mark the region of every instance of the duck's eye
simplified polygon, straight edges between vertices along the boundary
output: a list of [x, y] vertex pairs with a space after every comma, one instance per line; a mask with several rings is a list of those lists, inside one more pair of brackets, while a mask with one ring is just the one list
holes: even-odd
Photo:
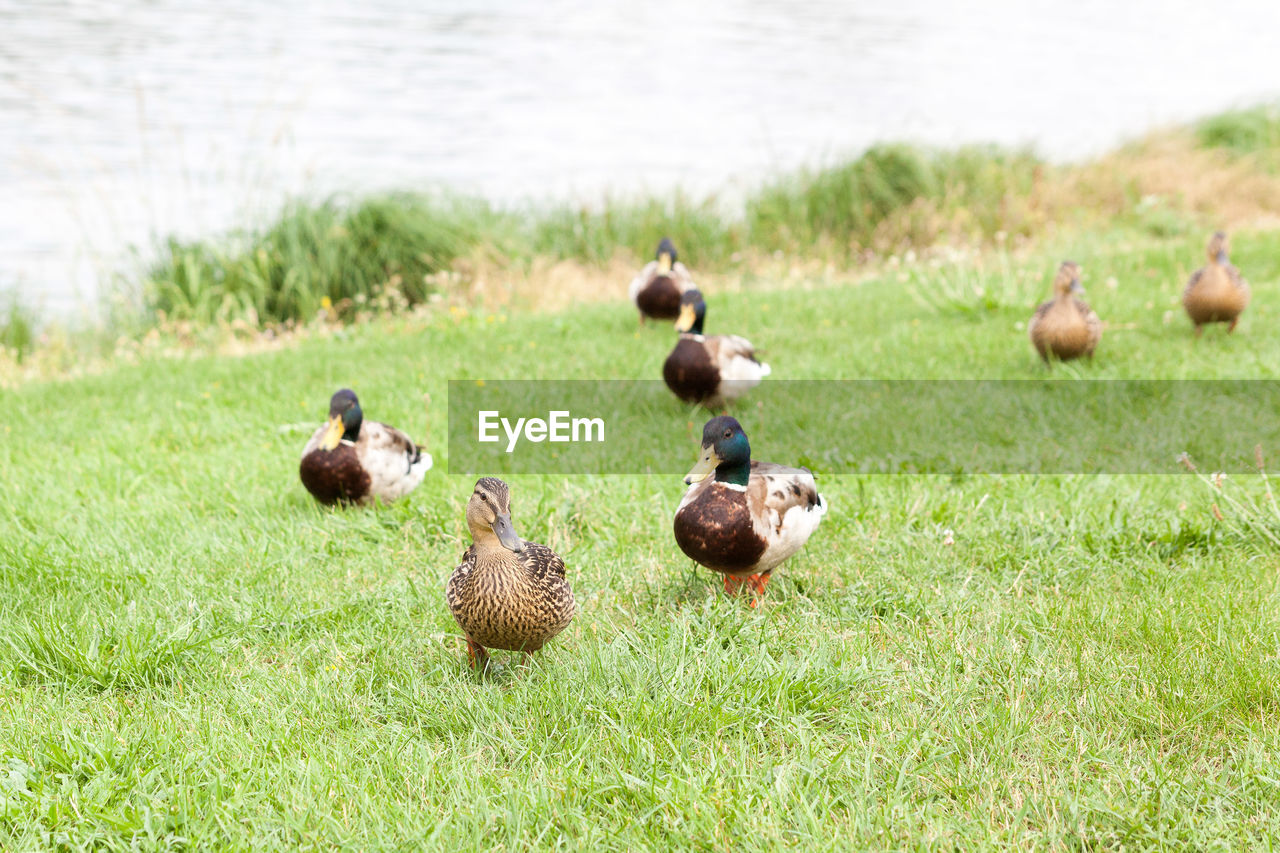
[[724, 434], [724, 438], [730, 438], [732, 435], [732, 431], [730, 430], [726, 430]]

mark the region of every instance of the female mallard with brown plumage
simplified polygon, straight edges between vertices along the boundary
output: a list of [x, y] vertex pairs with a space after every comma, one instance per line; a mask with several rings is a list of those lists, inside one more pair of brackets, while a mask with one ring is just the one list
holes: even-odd
[[1053, 283], [1054, 298], [1039, 305], [1029, 324], [1029, 337], [1041, 358], [1048, 362], [1051, 357], [1065, 361], [1084, 356], [1092, 357], [1101, 337], [1102, 325], [1098, 315], [1077, 295], [1083, 291], [1080, 282], [1080, 266], [1067, 260], [1061, 264]]
[[479, 479], [467, 506], [466, 519], [473, 541], [447, 583], [447, 604], [466, 636], [470, 665], [483, 668], [488, 660], [488, 648], [534, 653], [569, 624], [577, 609], [562, 559], [545, 545], [522, 541], [515, 531], [510, 517], [509, 486], [498, 478], [486, 477]]
[[674, 328], [680, 333], [676, 345], [664, 363], [663, 376], [667, 386], [684, 402], [701, 404], [710, 409], [721, 409], [743, 395], [771, 373], [769, 365], [756, 360], [754, 347], [747, 339], [734, 335], [703, 336], [702, 332], [706, 311], [706, 304], [700, 291], [693, 289], [683, 294], [679, 316]]
[[1200, 336], [1206, 323], [1227, 322], [1227, 332], [1231, 333], [1237, 325], [1239, 317], [1249, 303], [1251, 295], [1250, 288], [1237, 269], [1229, 262], [1227, 234], [1217, 231], [1212, 237], [1207, 248], [1208, 264], [1193, 273], [1183, 293], [1183, 305], [1194, 326], [1195, 335]]
[[299, 472], [304, 486], [320, 503], [355, 502], [366, 503], [376, 498], [388, 502], [396, 500], [416, 488], [432, 465], [432, 457], [423, 451], [404, 433], [383, 423], [365, 421], [356, 395], [351, 389], [341, 389], [331, 397], [328, 423], [315, 432], [303, 450]]
[[658, 245], [654, 261], [650, 261], [634, 278], [629, 287], [630, 297], [639, 311], [639, 320], [643, 324], [646, 318], [674, 320], [679, 314], [681, 294], [695, 286], [688, 269], [677, 260], [678, 254], [670, 239], [664, 237]]
[[809, 470], [751, 460], [749, 441], [737, 419], [720, 415], [704, 424], [700, 459], [684, 481], [690, 485], [675, 514], [674, 533], [680, 549], [697, 563], [722, 574], [726, 592], [737, 592], [745, 583], [757, 594], [762, 594], [775, 568], [802, 548], [829, 508]]

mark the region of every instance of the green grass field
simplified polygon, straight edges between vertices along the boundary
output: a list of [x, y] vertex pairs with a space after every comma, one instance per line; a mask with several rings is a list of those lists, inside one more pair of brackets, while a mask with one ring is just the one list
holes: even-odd
[[[684, 488], [678, 477], [513, 477], [513, 517], [523, 537], [553, 545], [566, 558], [581, 614], [527, 669], [510, 665], [483, 679], [470, 671], [442, 587], [468, 541], [463, 512], [473, 478], [446, 475], [445, 384], [449, 378], [655, 378], [673, 337], [668, 327], [639, 329], [618, 281], [619, 300], [545, 315], [439, 311], [425, 319], [384, 319], [243, 357], [148, 358], [92, 376], [0, 390], [0, 849], [312, 848], [570, 849], [1268, 848], [1280, 832], [1280, 637], [1275, 530], [1259, 477], [1233, 478], [1222, 493], [1171, 466], [1170, 476], [818, 476], [832, 509], [804, 552], [782, 568], [758, 610], [723, 595], [709, 571], [693, 569], [674, 544], [670, 520]], [[1195, 343], [1175, 300], [1203, 251], [1203, 235], [1130, 238], [1084, 234], [961, 267], [921, 262], [842, 288], [818, 278], [785, 291], [712, 292], [708, 330], [743, 333], [765, 348], [777, 378], [1044, 377], [1022, 325], [1063, 255], [1085, 264], [1087, 296], [1109, 325], [1094, 364], [1055, 368], [1054, 377], [1277, 378], [1280, 232], [1239, 233], [1233, 258], [1254, 284], [1254, 303], [1233, 337], [1216, 328]], [[345, 512], [317, 507], [297, 481], [297, 455], [335, 388], [354, 386], [367, 414], [421, 434], [426, 427], [437, 466], [406, 502]], [[672, 401], [669, 428], [648, 438], [695, 451], [689, 411]], [[770, 458], [771, 436], [754, 428], [750, 403], [738, 409], [758, 458]]]

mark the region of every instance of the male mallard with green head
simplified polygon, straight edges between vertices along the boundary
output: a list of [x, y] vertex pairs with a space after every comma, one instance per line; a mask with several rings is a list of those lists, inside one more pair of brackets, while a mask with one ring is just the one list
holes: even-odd
[[485, 477], [478, 480], [467, 506], [466, 519], [473, 541], [447, 583], [447, 600], [451, 611], [465, 634], [471, 667], [485, 667], [489, 647], [532, 654], [569, 624], [576, 612], [575, 600], [565, 574], [564, 561], [547, 546], [523, 541], [514, 530], [510, 515], [509, 486], [499, 478]]
[[747, 436], [736, 419], [721, 415], [705, 423], [699, 461], [684, 480], [690, 485], [674, 516], [674, 534], [680, 549], [697, 563], [724, 575], [725, 592], [737, 592], [744, 583], [761, 595], [773, 570], [803, 547], [829, 508], [809, 470], [752, 460]]
[[695, 288], [686, 292], [681, 299], [679, 315], [675, 327], [680, 337], [663, 365], [663, 376], [668, 387], [684, 402], [701, 404], [710, 409], [722, 409], [754, 387], [771, 372], [768, 364], [756, 361], [754, 346], [747, 339], [734, 335], [703, 336], [702, 332], [706, 311], [706, 304], [700, 291]]
[[1084, 356], [1092, 357], [1101, 337], [1102, 325], [1098, 315], [1077, 295], [1083, 291], [1080, 282], [1081, 268], [1070, 260], [1061, 264], [1053, 283], [1054, 298], [1040, 305], [1031, 319], [1028, 329], [1030, 339], [1041, 358], [1049, 363], [1050, 357], [1065, 361]]
[[650, 261], [634, 278], [629, 287], [630, 297], [638, 309], [640, 322], [644, 323], [646, 318], [669, 320], [675, 319], [679, 313], [681, 294], [693, 287], [694, 283], [688, 269], [677, 260], [678, 256], [675, 246], [669, 238], [664, 237], [659, 244], [654, 261]]
[[376, 498], [386, 502], [397, 500], [416, 488], [432, 465], [432, 457], [423, 451], [404, 433], [383, 423], [365, 421], [356, 395], [351, 389], [341, 389], [331, 397], [328, 423], [315, 432], [303, 450], [300, 466], [300, 478], [307, 489], [320, 503], [355, 502], [366, 503]]
[[1229, 262], [1227, 234], [1217, 231], [1212, 237], [1207, 248], [1208, 264], [1192, 274], [1183, 294], [1183, 305], [1194, 326], [1195, 335], [1200, 336], [1206, 323], [1227, 322], [1227, 333], [1232, 332], [1238, 323], [1239, 317], [1249, 303], [1251, 295], [1250, 288], [1237, 269]]

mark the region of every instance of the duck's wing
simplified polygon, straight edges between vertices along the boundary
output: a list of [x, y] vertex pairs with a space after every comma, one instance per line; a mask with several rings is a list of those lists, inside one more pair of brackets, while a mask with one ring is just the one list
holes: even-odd
[[799, 551], [805, 544], [826, 514], [828, 506], [822, 495], [818, 492], [815, 479], [807, 469], [790, 467], [764, 462], [752, 462], [751, 475], [748, 485], [748, 502], [754, 526], [766, 541], [766, 549], [758, 564], [759, 571], [769, 571]]
[[374, 421], [364, 421], [356, 445], [356, 450], [362, 466], [370, 476], [371, 483], [370, 494], [386, 500], [396, 500], [416, 487], [432, 464], [431, 456], [423, 452], [407, 434], [386, 424]]
[[1192, 292], [1198, 285], [1204, 276], [1206, 268], [1202, 267], [1192, 273], [1183, 292], [1184, 298]]
[[537, 543], [525, 542], [523, 549], [517, 554], [518, 558], [534, 579], [543, 579], [549, 577], [566, 578], [565, 565], [561, 557], [548, 547]]
[[719, 370], [721, 381], [757, 382], [772, 371], [768, 364], [757, 360], [755, 347], [745, 338], [735, 335], [717, 335], [707, 337], [704, 344], [713, 363]]
[[686, 266], [682, 263], [677, 261], [673, 264], [671, 276], [682, 293], [695, 288], [696, 285], [690, 272]]
[[476, 563], [476, 557], [474, 545], [467, 548], [464, 552], [459, 563], [450, 576], [446, 586], [446, 599], [451, 612], [456, 613], [462, 601], [464, 588], [475, 569]]
[[826, 503], [819, 493], [814, 475], [807, 469], [766, 462], [752, 461], [748, 493], [748, 499], [754, 514], [776, 531], [781, 531], [790, 510], [798, 508], [806, 512], [826, 513]]
[[1229, 279], [1237, 288], [1242, 289], [1245, 293], [1249, 293], [1249, 286], [1242, 276], [1238, 269], [1233, 265], [1228, 263], [1223, 266]]

